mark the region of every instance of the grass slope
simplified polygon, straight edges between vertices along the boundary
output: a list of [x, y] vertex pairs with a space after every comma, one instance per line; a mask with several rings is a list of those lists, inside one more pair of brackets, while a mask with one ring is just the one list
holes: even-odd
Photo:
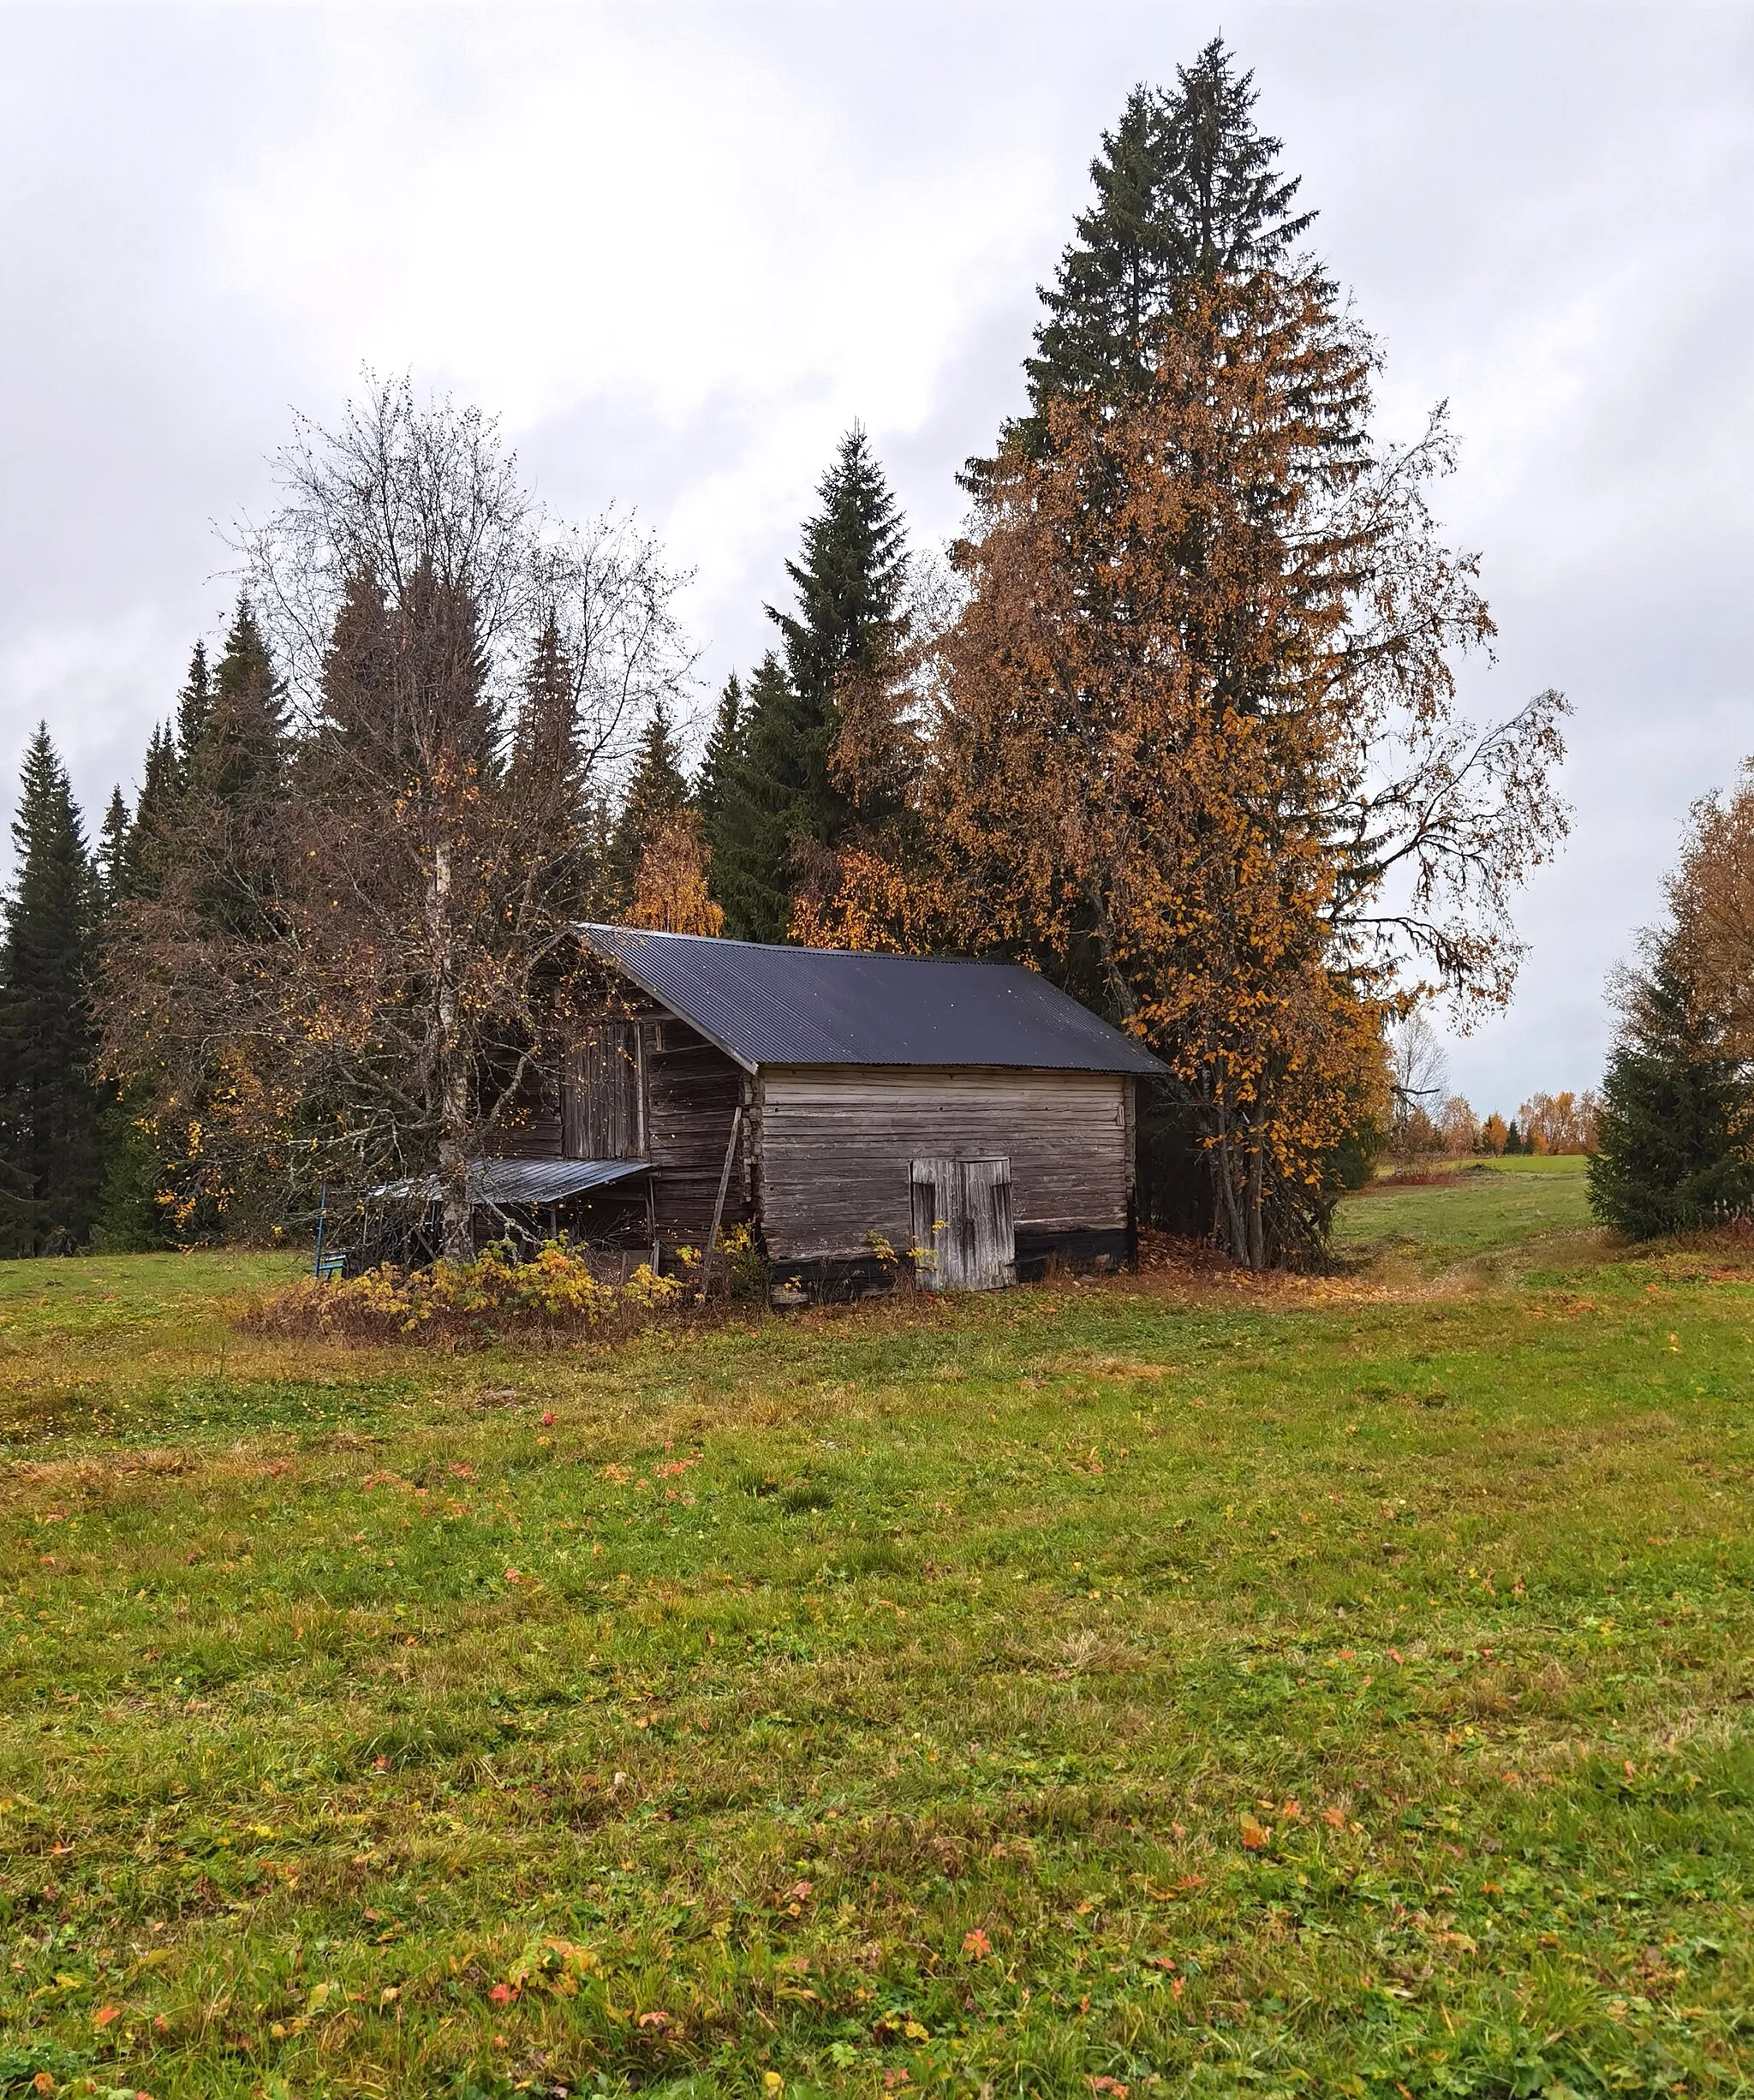
[[[1552, 1174], [1357, 1199], [1347, 1238], [1399, 1243], [1402, 1266], [1310, 1285], [1178, 1286], [1136, 1278], [920, 1308], [763, 1321], [610, 1351], [446, 1358], [303, 1347], [239, 1335], [225, 1304], [276, 1267], [225, 1256], [0, 1268], [0, 1629], [6, 1684], [0, 1730], [0, 2091], [263, 2097], [653, 2091], [1497, 2095], [1746, 2091], [1754, 2036], [1751, 1271], [1711, 1256], [1606, 1261]], [[1392, 1279], [1518, 1242], [1522, 1265], [1483, 1289]]]

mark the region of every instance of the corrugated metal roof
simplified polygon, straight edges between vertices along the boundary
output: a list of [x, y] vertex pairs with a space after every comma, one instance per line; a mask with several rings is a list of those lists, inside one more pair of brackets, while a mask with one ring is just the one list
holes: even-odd
[[1160, 1076], [1166, 1069], [1153, 1055], [1029, 969], [1011, 964], [779, 946], [594, 924], [579, 928], [592, 946], [622, 966], [634, 981], [752, 1071], [767, 1065], [868, 1065], [1058, 1069]]
[[[468, 1163], [468, 1193], [472, 1202], [510, 1206], [549, 1203], [632, 1178], [649, 1172], [648, 1160], [482, 1159]], [[433, 1203], [442, 1199], [442, 1184], [438, 1177], [415, 1177], [380, 1185], [367, 1191], [370, 1197], [388, 1201], [420, 1200]]]

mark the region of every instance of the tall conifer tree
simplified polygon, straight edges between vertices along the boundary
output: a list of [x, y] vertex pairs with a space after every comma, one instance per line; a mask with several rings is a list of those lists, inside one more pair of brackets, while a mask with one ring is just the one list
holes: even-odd
[[[167, 1244], [164, 1213], [158, 1199], [162, 1176], [154, 1134], [152, 1089], [137, 1077], [124, 1083], [101, 1082], [101, 1147], [104, 1168], [92, 1237], [92, 1247], [105, 1252], [147, 1251]], [[119, 787], [113, 792], [96, 856], [99, 906], [97, 981], [101, 984], [105, 969], [139, 966], [126, 937], [127, 873], [134, 831]]]
[[739, 694], [739, 711], [727, 728], [722, 713], [708, 752], [713, 793], [705, 808], [713, 895], [725, 913], [725, 931], [732, 938], [769, 941], [784, 940], [789, 925], [790, 886], [795, 875], [793, 821], [798, 799], [799, 770], [783, 764], [797, 717], [797, 701], [777, 652], [768, 651]]
[[[1173, 91], [1137, 86], [1090, 167], [1096, 200], [1078, 219], [1052, 285], [1041, 291], [1047, 315], [1036, 329], [1036, 353], [1025, 361], [1032, 410], [1004, 434], [1035, 453], [1046, 441], [1045, 404], [1052, 397], [1137, 393], [1148, 383], [1148, 345], [1153, 329], [1190, 283], [1225, 273], [1244, 274], [1280, 261], [1312, 223], [1315, 214], [1293, 210], [1300, 178], [1285, 176], [1275, 164], [1281, 141], [1258, 130], [1252, 114], [1256, 98], [1252, 73], [1238, 73], [1221, 38], [1214, 38], [1189, 68], [1180, 68]], [[974, 462], [971, 475], [978, 483], [983, 465]]]
[[744, 695], [741, 679], [733, 671], [722, 690], [713, 725], [707, 740], [698, 780], [696, 798], [710, 836], [736, 790], [736, 776], [742, 761], [745, 722]]
[[180, 776], [186, 779], [195, 753], [206, 736], [214, 702], [214, 686], [204, 641], [196, 640], [185, 683], [178, 698], [174, 726], [175, 744]]
[[681, 750], [669, 712], [661, 701], [654, 707], [641, 735], [638, 756], [611, 844], [608, 871], [611, 892], [617, 910], [625, 910], [633, 902], [641, 860], [668, 823], [689, 803], [689, 783], [681, 764]]
[[[105, 1010], [131, 1000], [145, 969], [162, 981], [195, 1049], [175, 1074], [112, 1056], [128, 1080], [106, 1103], [106, 1171], [97, 1236], [104, 1245], [124, 1250], [160, 1244], [170, 1220], [184, 1236], [215, 1231], [222, 1222], [216, 1205], [188, 1192], [206, 1174], [205, 1142], [216, 1097], [254, 1087], [247, 1041], [235, 1038], [220, 1020], [224, 980], [236, 953], [274, 941], [279, 867], [278, 814], [286, 792], [289, 748], [283, 688], [252, 606], [240, 598], [216, 662], [198, 641], [171, 724], [152, 733], [134, 820], [112, 847], [113, 820], [107, 820], [98, 861], [106, 910], [101, 936]], [[232, 1193], [249, 1195], [247, 1173], [231, 1177]]]
[[114, 909], [122, 894], [133, 822], [119, 784], [114, 786], [101, 828], [95, 856], [98, 900], [101, 913], [106, 915]]
[[15, 1255], [71, 1250], [85, 1243], [94, 1222], [102, 1175], [101, 1099], [92, 1070], [96, 1042], [91, 1001], [98, 901], [96, 876], [67, 775], [45, 728], [40, 725], [27, 751], [12, 832], [16, 862], [0, 921], [0, 1157], [7, 1171], [0, 1194], [0, 1247]]
[[182, 868], [185, 908], [202, 934], [266, 938], [265, 919], [274, 884], [271, 814], [283, 792], [287, 758], [283, 692], [252, 607], [241, 598], [212, 676], [195, 742], [181, 747], [182, 791], [173, 858]]
[[862, 429], [853, 427], [819, 487], [820, 510], [805, 524], [799, 558], [786, 564], [797, 601], [792, 612], [767, 609], [781, 633], [783, 659], [766, 658], [722, 735], [722, 754], [712, 755], [715, 775], [708, 833], [715, 894], [726, 910], [726, 932], [747, 940], [784, 940], [790, 930], [792, 896], [812, 856], [831, 855], [855, 822], [855, 811], [832, 765], [842, 727], [842, 701], [850, 679], [880, 679], [893, 656], [902, 624], [906, 563], [905, 534], [898, 507]]
[[181, 772], [175, 734], [169, 725], [155, 725], [147, 743], [138, 800], [119, 868], [118, 896], [125, 899], [146, 898], [157, 895], [163, 879], [166, 855], [175, 847], [182, 797]]
[[576, 669], [552, 607], [544, 618], [522, 677], [513, 723], [507, 789], [510, 802], [547, 845], [544, 865], [537, 880], [552, 910], [572, 918], [597, 918], [609, 912], [606, 870], [612, 826], [603, 793], [594, 781], [596, 755], [586, 740]]

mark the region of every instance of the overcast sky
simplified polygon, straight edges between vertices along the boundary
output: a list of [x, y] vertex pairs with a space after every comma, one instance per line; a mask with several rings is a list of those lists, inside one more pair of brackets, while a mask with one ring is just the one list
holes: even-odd
[[1134, 81], [1164, 81], [1220, 26], [1260, 88], [1259, 116], [1303, 179], [1319, 249], [1387, 346], [1384, 430], [1406, 436], [1447, 397], [1465, 450], [1441, 503], [1454, 537], [1479, 550], [1500, 635], [1497, 665], [1468, 674], [1469, 707], [1500, 714], [1550, 683], [1576, 701], [1565, 789], [1578, 818], [1566, 856], [1525, 892], [1519, 919], [1532, 946], [1514, 1010], [1452, 1049], [1453, 1074], [1482, 1109], [1598, 1078], [1607, 1033], [1602, 974], [1658, 903], [1687, 805], [1753, 750], [1746, 577], [1753, 547], [1754, 8], [1576, 5], [1192, 6], [1013, 0], [453, 9], [363, 6], [0, 9], [0, 772], [45, 716], [94, 813], [171, 704], [193, 639], [220, 629], [233, 592], [215, 524], [265, 507], [293, 408], [332, 419], [367, 364], [497, 411], [542, 496], [563, 515], [633, 507], [696, 577], [688, 604], [707, 689], [765, 647], [763, 613], [837, 437], [856, 417], [868, 428], [922, 541], [942, 540], [961, 515], [953, 472], [1017, 405], [1036, 300], [1089, 192], [1088, 161]]

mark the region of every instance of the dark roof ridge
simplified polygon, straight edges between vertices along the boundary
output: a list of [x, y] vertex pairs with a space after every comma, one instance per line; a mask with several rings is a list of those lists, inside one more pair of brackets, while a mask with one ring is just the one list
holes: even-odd
[[1035, 965], [1021, 958], [815, 946], [799, 943], [766, 943], [731, 937], [693, 934], [624, 925], [617, 922], [573, 922], [575, 930], [582, 933], [608, 933], [641, 940], [697, 943], [719, 949], [754, 950], [761, 952], [911, 963], [934, 963], [965, 968], [1023, 969], [1048, 982]]

